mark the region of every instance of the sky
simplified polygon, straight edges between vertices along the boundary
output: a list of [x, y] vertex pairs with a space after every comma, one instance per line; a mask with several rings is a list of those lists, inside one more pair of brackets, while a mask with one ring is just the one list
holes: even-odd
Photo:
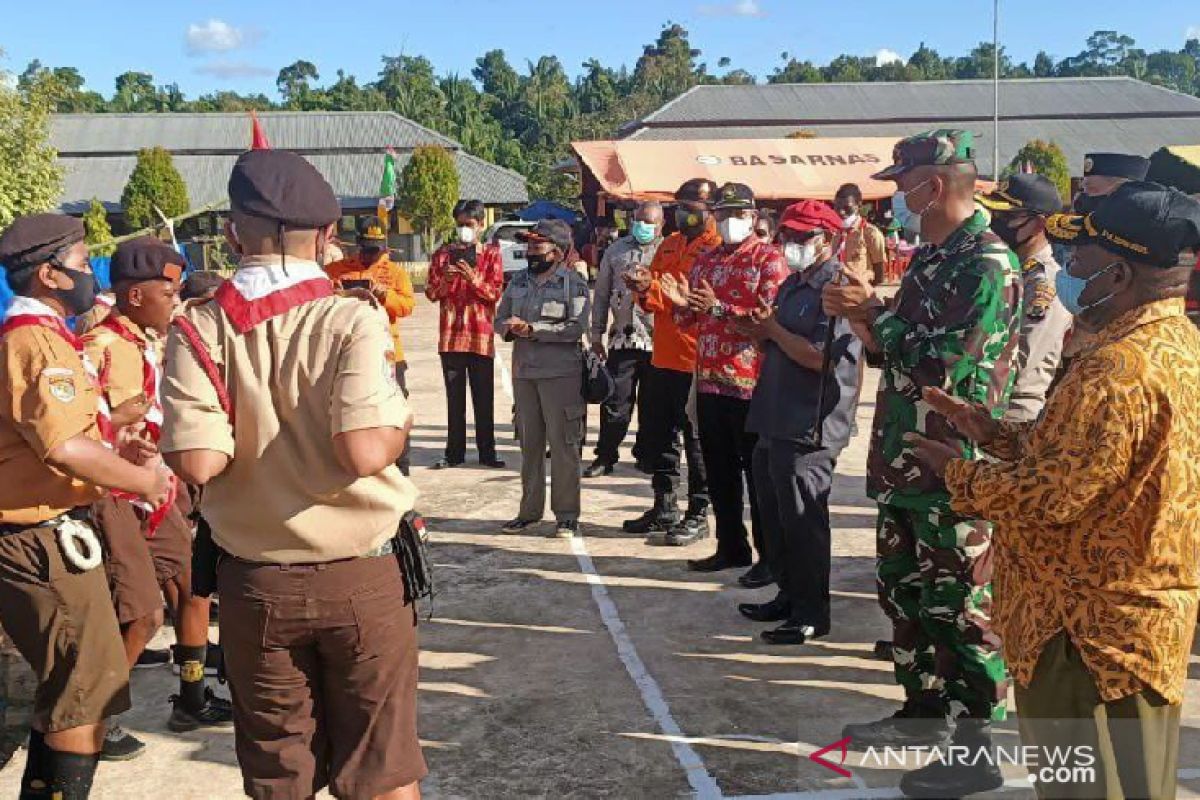
[[[348, 3], [306, 0], [173, 0], [124, 0], [118, 3], [66, 0], [47, 5], [11, 0], [2, 12], [0, 69], [19, 74], [34, 57], [47, 66], [76, 66], [92, 89], [111, 96], [115, 76], [130, 69], [151, 73], [158, 84], [177, 82], [189, 98], [212, 91], [263, 92], [274, 98], [277, 71], [301, 58], [317, 64], [323, 84], [334, 81], [339, 67], [363, 82], [376, 79], [382, 55], [425, 55], [439, 71], [469, 75], [476, 58], [488, 49], [503, 48], [517, 69], [543, 54], [557, 55], [573, 77], [592, 56], [609, 66], [632, 65], [668, 20], [685, 25], [713, 72], [721, 56], [762, 78], [779, 65], [781, 52], [822, 64], [841, 53], [907, 58], [923, 41], [944, 55], [961, 55], [992, 35], [992, 3], [987, 0], [959, 0], [943, 3], [878, 0], [815, 4], [799, 0], [528, 0], [439, 0]], [[1029, 61], [1043, 48], [1057, 59], [1080, 52], [1093, 30], [1114, 29], [1130, 35], [1146, 50], [1181, 48], [1188, 37], [1200, 37], [1200, 3], [1175, 0], [1093, 0], [1089, 3], [1048, 3], [1043, 0], [1001, 0], [1001, 42], [1017, 61]]]

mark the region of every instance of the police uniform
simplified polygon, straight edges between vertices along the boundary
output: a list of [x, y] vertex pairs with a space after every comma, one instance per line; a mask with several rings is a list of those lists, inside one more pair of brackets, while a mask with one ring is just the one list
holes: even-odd
[[[0, 341], [0, 626], [36, 673], [39, 683], [33, 713], [33, 728], [44, 734], [95, 724], [130, 708], [127, 664], [103, 571], [71, 557], [65, 534], [87, 525], [87, 508], [103, 494], [99, 487], [71, 478], [45, 462], [50, 451], [79, 435], [99, 441], [98, 397], [77, 341], [53, 308], [33, 298], [18, 296], [8, 311]], [[19, 218], [0, 238], [0, 260], [11, 276], [57, 258], [62, 251], [83, 239], [84, 231], [78, 220], [52, 214]], [[38, 737], [30, 746], [40, 756], [49, 753]]]
[[[231, 458], [226, 469], [206, 484], [200, 508], [224, 554], [218, 569], [222, 643], [233, 696], [237, 754], [246, 793], [255, 798], [310, 797], [326, 785], [339, 797], [370, 797], [413, 783], [427, 772], [416, 734], [417, 649], [414, 612], [405, 602], [399, 564], [389, 547], [403, 513], [412, 508], [416, 490], [394, 465], [373, 476], [355, 479], [338, 465], [333, 437], [352, 430], [405, 426], [410, 414], [392, 369], [388, 320], [381, 310], [357, 298], [337, 297], [319, 264], [290, 257], [248, 255], [211, 302], [189, 307], [184, 313], [219, 372], [220, 389], [177, 329], [167, 339], [162, 451], [215, 450]], [[266, 150], [242, 154], [229, 180], [233, 212], [312, 232], [339, 219], [341, 210], [328, 184], [304, 158], [284, 151]], [[229, 397], [230, 413], [222, 409], [222, 393]]]

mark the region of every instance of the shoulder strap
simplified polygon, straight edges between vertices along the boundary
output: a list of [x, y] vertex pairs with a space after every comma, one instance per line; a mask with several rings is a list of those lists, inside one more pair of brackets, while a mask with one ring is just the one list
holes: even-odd
[[180, 315], [174, 319], [173, 324], [179, 329], [190, 348], [215, 389], [222, 409], [230, 419], [230, 424], [234, 423], [234, 411], [228, 390], [218, 368], [195, 326], [187, 317]]

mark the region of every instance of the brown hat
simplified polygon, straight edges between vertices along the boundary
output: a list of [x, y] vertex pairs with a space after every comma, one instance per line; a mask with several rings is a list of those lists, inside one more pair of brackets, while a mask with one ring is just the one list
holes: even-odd
[[112, 257], [110, 268], [110, 276], [112, 283], [127, 282], [137, 282], [158, 279], [182, 279], [187, 266], [186, 260], [172, 247], [153, 237], [147, 236], [125, 242], [118, 246]]
[[83, 223], [77, 218], [59, 214], [43, 213], [19, 217], [0, 235], [0, 263], [10, 274], [45, 263], [62, 250], [84, 240], [85, 230]]
[[329, 225], [341, 217], [341, 207], [329, 184], [313, 165], [298, 155], [287, 150], [249, 150], [239, 157], [231, 173], [228, 188], [231, 210], [246, 215], [277, 222], [291, 228], [316, 229]]

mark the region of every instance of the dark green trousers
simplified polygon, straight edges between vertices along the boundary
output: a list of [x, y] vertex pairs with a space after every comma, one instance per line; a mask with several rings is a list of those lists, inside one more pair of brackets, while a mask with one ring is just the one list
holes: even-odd
[[1029, 687], [1014, 687], [1022, 745], [1038, 747], [1038, 766], [1048, 767], [1047, 752], [1056, 749], [1070, 755], [1066, 765], [1077, 767], [1086, 762], [1085, 751], [1094, 754], [1094, 780], [1056, 770], [1058, 775], [1030, 770], [1039, 798], [1096, 798], [1100, 800], [1172, 800], [1175, 796], [1181, 705], [1170, 705], [1152, 689], [1111, 702], [1102, 702], [1093, 678], [1064, 631], [1050, 641], [1041, 654]]

